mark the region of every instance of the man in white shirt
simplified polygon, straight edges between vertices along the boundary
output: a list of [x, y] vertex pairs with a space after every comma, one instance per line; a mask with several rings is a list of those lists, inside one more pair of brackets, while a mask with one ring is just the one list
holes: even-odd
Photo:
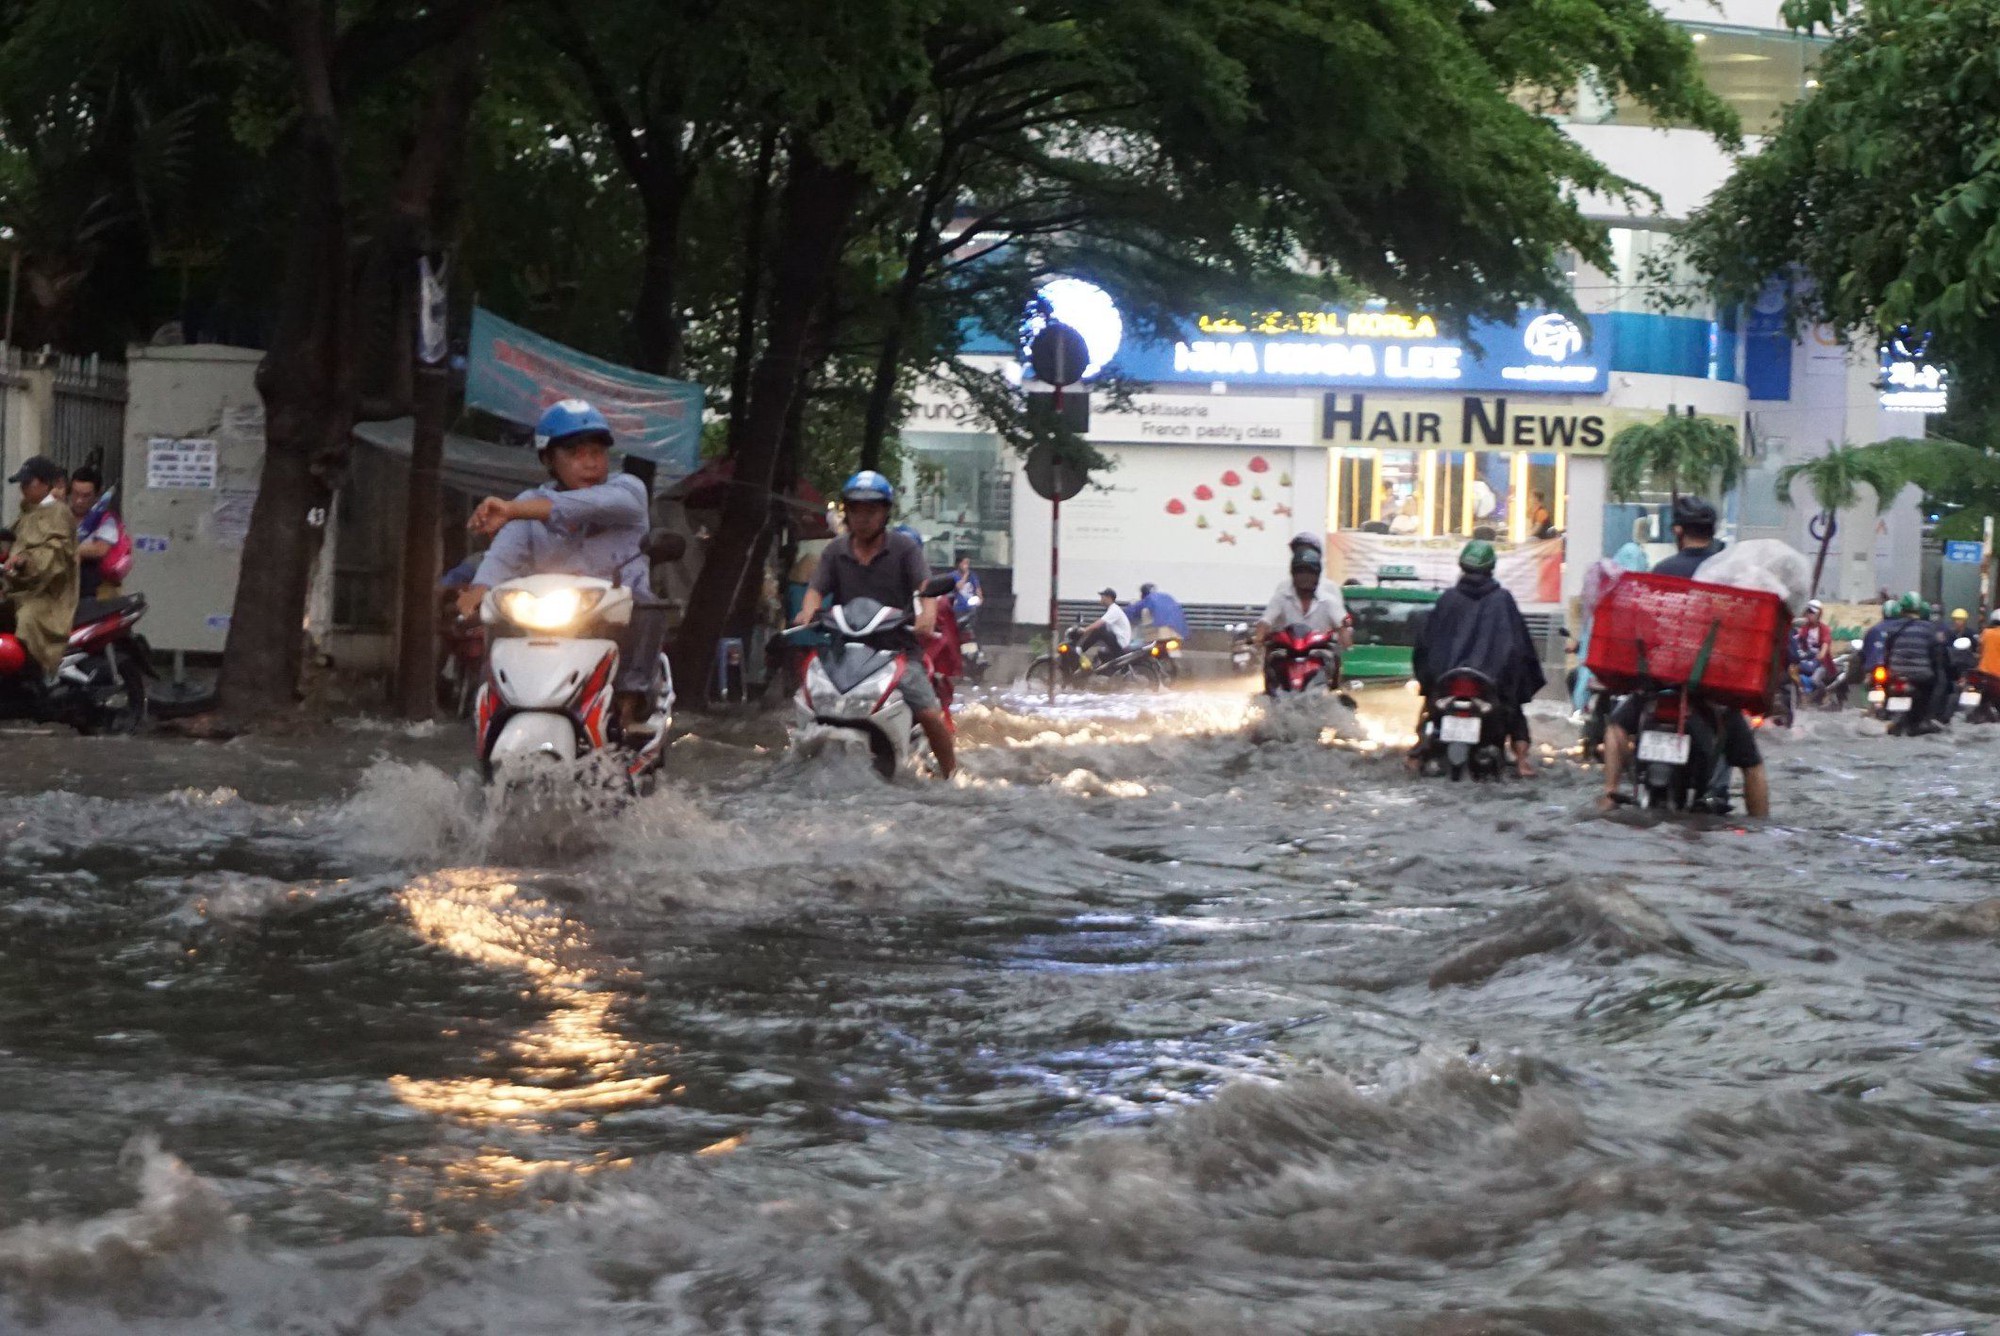
[[[1255, 628], [1255, 640], [1261, 651], [1270, 633], [1295, 625], [1303, 625], [1313, 632], [1335, 632], [1338, 649], [1344, 653], [1352, 644], [1352, 630], [1343, 601], [1336, 587], [1322, 579], [1321, 554], [1317, 546], [1294, 541], [1289, 581], [1279, 584]], [[1271, 660], [1266, 659], [1266, 693], [1274, 691]]]
[[1099, 594], [1104, 610], [1100, 618], [1085, 628], [1079, 644], [1079, 651], [1087, 654], [1094, 646], [1102, 651], [1100, 659], [1114, 657], [1131, 647], [1132, 629], [1129, 618], [1119, 603], [1114, 589], [1105, 588]]

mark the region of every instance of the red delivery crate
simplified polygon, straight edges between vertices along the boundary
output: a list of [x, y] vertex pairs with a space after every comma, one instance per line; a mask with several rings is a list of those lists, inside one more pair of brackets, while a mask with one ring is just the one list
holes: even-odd
[[1627, 573], [1618, 579], [1595, 607], [1586, 667], [1614, 691], [1634, 690], [1647, 682], [1675, 685], [1688, 683], [1705, 642], [1713, 631], [1713, 643], [1697, 689], [1701, 694], [1752, 711], [1765, 708], [1778, 649], [1790, 619], [1784, 601], [1775, 594], [1660, 575]]

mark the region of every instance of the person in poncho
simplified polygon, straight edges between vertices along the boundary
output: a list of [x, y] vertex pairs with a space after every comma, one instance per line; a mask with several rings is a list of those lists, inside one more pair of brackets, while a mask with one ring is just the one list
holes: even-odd
[[1467, 544], [1459, 557], [1461, 576], [1455, 587], [1444, 592], [1419, 629], [1413, 651], [1413, 669], [1422, 694], [1427, 702], [1447, 675], [1459, 669], [1475, 669], [1493, 682], [1499, 706], [1507, 715], [1507, 733], [1519, 774], [1529, 778], [1535, 773], [1528, 754], [1529, 736], [1523, 705], [1544, 687], [1546, 678], [1531, 634], [1513, 597], [1494, 577], [1498, 557], [1492, 543], [1476, 540]]
[[5, 594], [14, 618], [14, 630], [27, 653], [35, 660], [45, 678], [52, 677], [60, 666], [74, 622], [79, 596], [79, 573], [75, 519], [59, 490], [68, 478], [63, 468], [44, 456], [33, 456], [7, 481], [21, 488], [22, 507], [5, 567]]

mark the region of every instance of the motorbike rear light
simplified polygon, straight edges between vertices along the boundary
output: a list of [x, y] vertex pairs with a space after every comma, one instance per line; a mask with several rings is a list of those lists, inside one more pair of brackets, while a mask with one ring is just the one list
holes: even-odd
[[1886, 667], [1878, 666], [1873, 671], [1873, 679], [1878, 685], [1886, 683], [1888, 678], [1888, 673]]
[[1682, 717], [1682, 705], [1678, 695], [1661, 699], [1655, 706], [1654, 717], [1657, 722], [1668, 724], [1678, 724]]
[[1451, 680], [1447, 685], [1447, 693], [1452, 697], [1464, 699], [1475, 699], [1481, 694], [1478, 684], [1471, 679], [1460, 677]]

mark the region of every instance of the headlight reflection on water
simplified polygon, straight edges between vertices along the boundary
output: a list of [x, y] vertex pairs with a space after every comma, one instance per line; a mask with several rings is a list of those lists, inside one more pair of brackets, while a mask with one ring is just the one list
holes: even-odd
[[[555, 1004], [548, 1016], [514, 1035], [498, 1052], [482, 1056], [489, 1066], [504, 1066], [504, 1075], [437, 1077], [391, 1076], [388, 1087], [406, 1106], [465, 1125], [509, 1134], [507, 1147], [487, 1145], [429, 1172], [421, 1195], [447, 1199], [514, 1195], [547, 1170], [589, 1172], [626, 1163], [610, 1154], [538, 1160], [521, 1155], [520, 1135], [567, 1131], [589, 1133], [601, 1115], [651, 1103], [674, 1090], [672, 1075], [657, 1069], [658, 1047], [637, 1042], [622, 1033], [617, 1022], [618, 997], [568, 960], [586, 949], [573, 924], [493, 870], [459, 869], [427, 875], [397, 895], [417, 934], [444, 950], [484, 966], [524, 974], [535, 997]], [[431, 1224], [420, 1210], [412, 1210], [412, 1226], [423, 1233]]]

